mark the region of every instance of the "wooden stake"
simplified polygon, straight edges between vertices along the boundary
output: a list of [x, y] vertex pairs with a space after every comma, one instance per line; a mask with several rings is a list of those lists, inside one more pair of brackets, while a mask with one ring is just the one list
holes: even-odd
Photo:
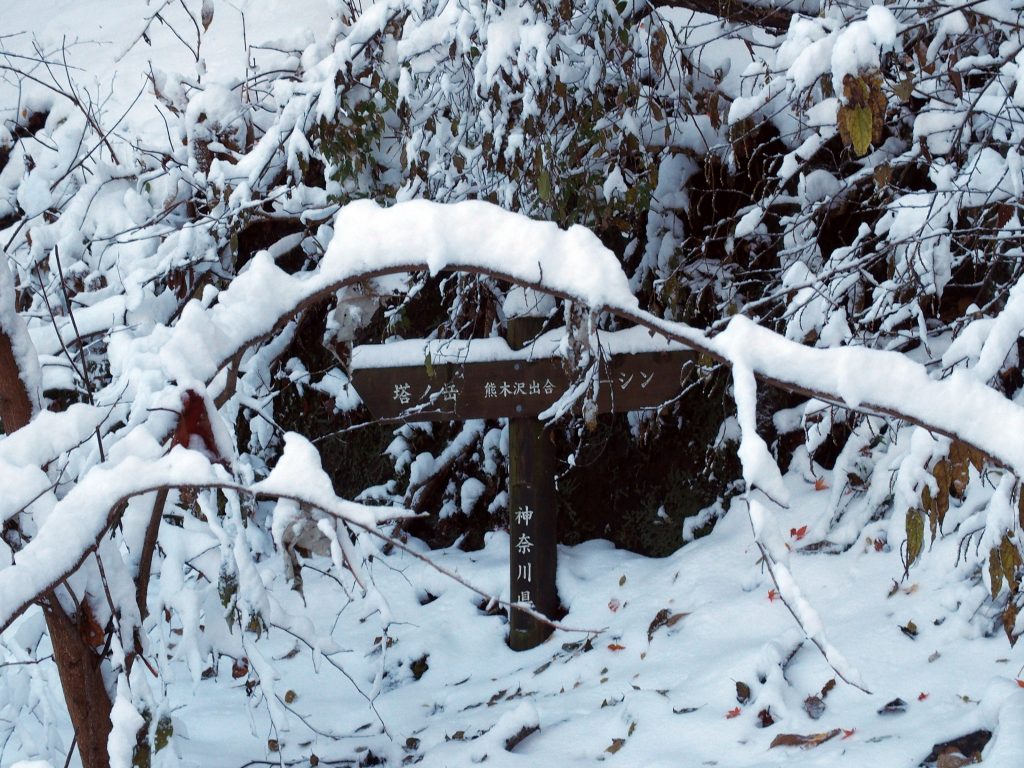
[[[557, 559], [555, 457], [550, 435], [536, 417], [509, 416], [509, 515], [510, 553], [510, 602], [530, 603], [538, 611], [551, 618], [559, 606], [555, 579]], [[549, 636], [552, 629], [527, 614], [512, 608], [510, 612], [508, 644], [514, 650], [526, 650], [537, 646]], [[519, 317], [508, 320], [508, 343], [514, 349], [522, 348], [542, 329], [543, 318]]]

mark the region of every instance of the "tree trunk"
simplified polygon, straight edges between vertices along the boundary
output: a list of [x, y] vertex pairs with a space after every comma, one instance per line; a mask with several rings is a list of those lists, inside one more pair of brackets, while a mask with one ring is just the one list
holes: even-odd
[[[101, 658], [80, 633], [78, 625], [59, 603], [54, 592], [50, 591], [38, 601], [43, 610], [66, 703], [75, 734], [83, 768], [109, 768], [107, 742], [112, 726], [111, 719], [112, 703], [102, 677]], [[10, 434], [29, 423], [32, 415], [32, 401], [21, 379], [9, 336], [0, 327], [0, 419], [5, 433]]]
[[27, 424], [31, 418], [32, 412], [31, 400], [20, 377], [9, 337], [0, 328], [0, 417], [5, 433], [9, 434]]
[[112, 726], [111, 717], [112, 703], [105, 686], [101, 671], [101, 657], [83, 638], [77, 623], [71, 619], [58, 601], [55, 593], [51, 592], [41, 601], [66, 704], [75, 732], [83, 768], [109, 768], [108, 739]]

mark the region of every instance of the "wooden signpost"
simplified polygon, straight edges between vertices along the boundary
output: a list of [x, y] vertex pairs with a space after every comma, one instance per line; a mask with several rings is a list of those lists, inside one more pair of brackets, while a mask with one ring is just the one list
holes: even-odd
[[[352, 360], [353, 385], [374, 417], [422, 421], [509, 418], [509, 513], [511, 602], [527, 603], [545, 616], [553, 616], [559, 604], [556, 587], [556, 459], [550, 437], [538, 416], [555, 403], [574, 383], [557, 354], [557, 344], [531, 343], [544, 322], [531, 316], [509, 319], [507, 344], [498, 338], [470, 342], [404, 341], [394, 345], [355, 348]], [[626, 345], [629, 351], [609, 354], [600, 367], [598, 412], [625, 412], [657, 407], [678, 395], [696, 360], [694, 352], [662, 343], [647, 344], [657, 351], [635, 351], [636, 343]], [[517, 651], [535, 647], [551, 633], [549, 627], [514, 607], [510, 612], [509, 646]]]

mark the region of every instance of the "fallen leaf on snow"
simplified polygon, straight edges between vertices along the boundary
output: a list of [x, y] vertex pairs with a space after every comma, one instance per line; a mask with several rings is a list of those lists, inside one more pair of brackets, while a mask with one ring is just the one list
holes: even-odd
[[794, 540], [799, 541], [803, 539], [806, 535], [808, 529], [808, 525], [804, 525], [798, 528], [791, 528], [790, 533], [791, 536]]
[[900, 698], [897, 698], [885, 704], [881, 709], [878, 710], [878, 714], [882, 715], [903, 714], [906, 710], [907, 703]]
[[774, 589], [768, 590], [768, 598], [770, 602], [774, 602], [778, 597], [778, 592]]
[[925, 692], [921, 692], [918, 697], [918, 701], [922, 701], [926, 700], [929, 696], [929, 693]]
[[935, 744], [931, 752], [921, 764], [926, 765], [933, 765], [937, 768], [960, 768], [966, 765], [981, 763], [981, 754], [991, 738], [992, 732], [983, 729], [969, 733], [948, 741]]
[[851, 729], [843, 729], [843, 735], [842, 740], [846, 740], [852, 737], [856, 732], [856, 727]]
[[775, 737], [770, 745], [770, 749], [781, 746], [796, 746], [806, 749], [815, 747], [837, 736], [841, 732], [838, 728], [830, 731], [806, 735], [798, 734], [780, 734]]
[[519, 731], [506, 739], [504, 747], [506, 751], [512, 752], [517, 745], [524, 741], [527, 737], [540, 730], [539, 725], [535, 724], [523, 726]]
[[808, 716], [812, 719], [819, 719], [824, 712], [825, 706], [823, 699], [819, 696], [812, 696], [807, 697], [804, 702], [804, 708]]
[[659, 611], [649, 626], [648, 631], [648, 635], [649, 643], [653, 638], [653, 636], [657, 630], [664, 626], [670, 628], [674, 626], [683, 618], [689, 614], [684, 612], [673, 614], [666, 608]]
[[740, 704], [744, 704], [748, 703], [751, 697], [751, 688], [745, 683], [741, 681], [736, 683], [736, 688], [737, 700]]
[[607, 646], [609, 650], [614, 651], [620, 651], [625, 649], [625, 646], [617, 643], [612, 643]]
[[830, 488], [823, 477], [817, 477], [814, 484], [815, 491], [822, 491]]
[[248, 674], [249, 668], [248, 658], [244, 657], [241, 657], [233, 662], [231, 674], [234, 679], [238, 679], [244, 677]]
[[955, 752], [945, 753], [939, 756], [935, 764], [936, 768], [959, 768], [979, 762], [975, 759], [954, 751]]
[[727, 712], [725, 716], [726, 719], [731, 719], [735, 718], [739, 716], [741, 712], [741, 707], [735, 707]]

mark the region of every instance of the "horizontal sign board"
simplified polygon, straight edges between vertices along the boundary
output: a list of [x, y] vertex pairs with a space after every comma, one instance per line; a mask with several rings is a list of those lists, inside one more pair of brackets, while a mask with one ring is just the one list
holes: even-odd
[[[402, 418], [409, 421], [421, 421], [513, 417], [536, 417], [556, 402], [575, 383], [564, 368], [560, 357], [533, 359], [490, 360], [482, 362], [439, 362], [414, 366], [354, 368], [352, 375], [354, 387], [375, 418]], [[600, 365], [598, 405], [599, 412], [624, 412], [656, 407], [677, 396], [694, 366], [696, 355], [687, 349], [614, 355]]]

